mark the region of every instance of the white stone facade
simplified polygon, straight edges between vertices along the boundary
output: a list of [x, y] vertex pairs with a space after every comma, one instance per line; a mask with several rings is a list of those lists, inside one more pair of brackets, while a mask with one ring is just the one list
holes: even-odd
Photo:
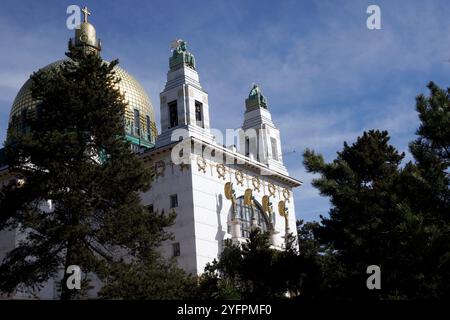
[[[232, 201], [226, 198], [224, 189], [226, 182], [232, 182], [237, 199], [250, 189], [254, 198], [254, 202], [261, 204], [263, 196], [268, 196], [273, 205], [273, 213], [267, 219], [272, 221], [271, 239], [273, 247], [283, 249], [287, 228], [285, 218], [279, 214], [278, 205], [281, 200], [289, 213], [288, 220], [289, 231], [296, 235], [296, 222], [292, 188], [299, 186], [300, 182], [290, 177], [282, 161], [280, 133], [273, 122], [264, 97], [264, 106], [253, 98], [250, 102], [246, 101], [246, 109], [242, 130], [239, 134], [239, 148], [225, 148], [216, 142], [210, 131], [208, 96], [200, 84], [197, 71], [192, 66], [185, 65], [168, 71], [166, 85], [160, 95], [161, 121], [161, 134], [157, 140], [155, 149], [144, 152], [143, 157], [154, 169], [157, 177], [153, 182], [152, 189], [143, 195], [144, 204], [153, 205], [154, 210], [175, 210], [178, 219], [171, 229], [176, 239], [163, 245], [167, 257], [175, 256], [180, 266], [190, 273], [201, 274], [207, 264], [218, 258], [223, 246], [223, 240], [233, 238], [237, 241], [244, 241], [241, 230], [233, 228], [235, 224], [241, 225], [240, 220], [233, 219]], [[186, 160], [180, 165], [172, 156], [172, 150], [181, 136], [189, 142], [182, 153]], [[249, 129], [256, 133], [258, 155], [246, 150], [245, 137]], [[171, 208], [170, 197], [177, 195], [178, 204], [176, 208]], [[176, 105], [176, 123], [170, 112], [170, 104]], [[196, 115], [196, 105], [201, 105], [201, 122]], [[263, 98], [259, 90], [257, 99]]]
[[[161, 133], [157, 138], [155, 148], [147, 150], [141, 154], [143, 160], [157, 174], [150, 190], [141, 195], [144, 204], [153, 206], [153, 210], [166, 211], [175, 210], [177, 215], [176, 222], [170, 229], [174, 236], [174, 241], [168, 241], [161, 246], [167, 258], [175, 257], [180, 267], [192, 274], [201, 274], [207, 264], [218, 258], [223, 248], [223, 241], [230, 238], [240, 242], [245, 241], [245, 235], [251, 223], [254, 227], [261, 220], [260, 226], [271, 232], [271, 242], [274, 248], [283, 249], [285, 242], [286, 230], [296, 235], [296, 220], [292, 188], [300, 186], [301, 182], [290, 177], [282, 159], [280, 133], [272, 121], [269, 109], [258, 107], [246, 108], [242, 130], [254, 129], [263, 132], [258, 145], [263, 151], [263, 158], [247, 153], [244, 144], [234, 147], [226, 148], [216, 142], [210, 130], [210, 114], [208, 96], [200, 84], [197, 71], [192, 66], [184, 65], [168, 72], [166, 85], [160, 95], [161, 113]], [[232, 183], [237, 200], [250, 190], [253, 197], [253, 206], [244, 206], [241, 198], [235, 218], [231, 200], [226, 197], [224, 188], [227, 182]], [[19, 238], [16, 231], [1, 231], [0, 236], [0, 258], [4, 257], [5, 253], [15, 247]], [[175, 162], [171, 152], [178, 142], [179, 130], [183, 130], [183, 136], [191, 147], [183, 152], [183, 157], [188, 160], [181, 164]], [[55, 281], [50, 281], [37, 296], [46, 299], [57, 297]], [[268, 196], [273, 206], [273, 212], [269, 215], [261, 209], [264, 196]], [[279, 202], [288, 210], [288, 230], [285, 219], [279, 212]], [[0, 177], [9, 177], [6, 167], [0, 170]], [[170, 103], [177, 106], [171, 112]], [[243, 215], [251, 211], [251, 218]], [[176, 120], [172, 114], [176, 108]], [[201, 152], [206, 147], [207, 153]]]
[[[221, 251], [224, 240], [232, 237], [232, 225], [231, 221], [232, 203], [225, 195], [224, 188], [226, 182], [232, 182], [236, 193], [236, 197], [243, 196], [247, 189], [252, 189], [256, 201], [261, 204], [263, 195], [269, 195], [274, 208], [275, 222], [274, 227], [273, 246], [281, 249], [284, 245], [285, 227], [285, 218], [278, 214], [277, 205], [280, 201], [285, 201], [289, 212], [289, 221], [290, 231], [296, 235], [295, 221], [295, 212], [292, 189], [297, 184], [295, 180], [281, 174], [272, 171], [273, 175], [261, 175], [262, 165], [243, 156], [242, 154], [225, 149], [217, 145], [216, 152], [224, 151], [230, 158], [247, 159], [245, 164], [223, 164], [212, 161], [194, 153], [189, 156], [190, 164], [174, 165], [171, 160], [171, 150], [173, 145], [166, 148], [160, 148], [145, 154], [144, 157], [156, 172], [157, 178], [153, 181], [151, 189], [142, 196], [144, 203], [148, 205], [153, 205], [154, 210], [165, 211], [171, 210], [170, 205], [170, 197], [176, 194], [178, 199], [178, 206], [174, 209], [177, 214], [176, 224], [170, 230], [175, 236], [174, 240], [164, 244], [164, 250], [167, 257], [173, 257], [173, 243], [180, 243], [180, 256], [176, 258], [180, 266], [190, 273], [201, 274], [204, 270], [205, 265], [217, 258]], [[272, 196], [269, 190], [269, 184], [274, 187]], [[195, 143], [202, 143], [199, 139]]]

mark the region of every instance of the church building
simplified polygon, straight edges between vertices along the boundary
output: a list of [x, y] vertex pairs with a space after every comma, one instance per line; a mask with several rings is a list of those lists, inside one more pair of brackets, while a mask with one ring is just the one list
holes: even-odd
[[[185, 40], [177, 40], [172, 45], [172, 51], [168, 57], [167, 80], [159, 97], [160, 119], [160, 132], [157, 132], [154, 105], [139, 82], [119, 66], [115, 67], [116, 75], [121, 78], [119, 88], [128, 103], [125, 113], [125, 131], [127, 140], [154, 174], [151, 188], [142, 195], [142, 201], [151, 210], [176, 211], [176, 223], [170, 228], [175, 240], [164, 242], [162, 249], [168, 258], [175, 258], [180, 267], [192, 274], [202, 274], [206, 264], [216, 259], [222, 250], [225, 238], [237, 242], [245, 242], [252, 228], [259, 228], [269, 232], [272, 247], [283, 250], [288, 232], [296, 235], [296, 220], [293, 195], [293, 189], [301, 185], [300, 181], [290, 176], [283, 162], [282, 145], [278, 128], [272, 120], [270, 104], [258, 85], [249, 86], [249, 95], [242, 98], [242, 106], [228, 106], [242, 109], [243, 118], [240, 129], [233, 132], [232, 139], [225, 139], [229, 135], [213, 129], [210, 119], [215, 107], [210, 108], [208, 94], [200, 80], [201, 61], [196, 61]], [[103, 48], [93, 25], [87, 21], [88, 10], [84, 9], [85, 18], [68, 43], [68, 51], [74, 55], [81, 52], [94, 52], [100, 54]], [[35, 113], [36, 104], [31, 95], [31, 80], [28, 80], [19, 91], [12, 105], [8, 126], [18, 126], [22, 118]], [[9, 251], [14, 248], [23, 237], [18, 230], [2, 230], [0, 234], [0, 260]], [[48, 282], [37, 297], [47, 299], [57, 298], [57, 280]], [[2, 162], [0, 154], [0, 186], [14, 178]], [[60, 60], [42, 68], [47, 69], [59, 67], [65, 60]], [[52, 203], [45, 204], [51, 210]]]

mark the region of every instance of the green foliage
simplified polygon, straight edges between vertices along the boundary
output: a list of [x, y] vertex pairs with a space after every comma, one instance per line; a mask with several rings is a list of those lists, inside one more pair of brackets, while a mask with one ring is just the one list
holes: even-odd
[[[401, 166], [404, 154], [397, 151], [389, 142], [390, 138], [386, 131], [373, 130], [366, 132], [351, 145], [345, 143], [342, 150], [332, 162], [327, 163], [321, 155], [307, 149], [304, 154], [304, 164], [308, 172], [320, 175], [312, 183], [323, 196], [329, 197], [332, 206], [328, 217], [321, 216], [321, 222], [297, 223], [299, 253], [289, 244], [286, 251], [277, 251], [270, 248], [267, 234], [254, 230], [248, 242], [241, 246], [228, 243], [219, 259], [207, 267], [199, 285], [207, 298], [258, 299], [292, 297], [303, 300], [320, 299], [442, 299], [450, 296], [450, 195], [449, 190], [450, 90], [442, 90], [430, 82], [430, 97], [417, 96], [417, 109], [421, 122], [417, 139], [409, 145], [415, 161]], [[381, 290], [368, 290], [366, 283], [368, 276], [366, 270], [369, 265], [378, 265], [381, 269]]]
[[422, 122], [416, 133], [419, 137], [410, 144], [410, 150], [415, 159], [414, 163], [407, 164], [404, 175], [405, 185], [404, 194], [414, 211], [420, 214], [419, 219], [409, 221], [409, 223], [419, 225], [421, 238], [417, 239], [415, 245], [420, 246], [422, 265], [420, 269], [421, 283], [420, 291], [425, 292], [427, 297], [435, 298], [450, 297], [450, 244], [450, 178], [449, 174], [450, 156], [450, 89], [443, 90], [430, 81], [428, 87], [430, 91], [430, 96], [419, 95], [416, 99], [416, 109]]
[[[401, 165], [404, 155], [389, 144], [389, 134], [385, 131], [373, 130], [366, 132], [351, 145], [345, 143], [333, 162], [327, 163], [321, 155], [307, 149], [304, 154], [304, 164], [308, 172], [320, 175], [312, 182], [321, 194], [329, 198], [332, 206], [328, 217], [321, 217], [321, 222], [297, 223], [298, 239], [290, 235], [285, 250], [275, 250], [270, 245], [269, 234], [254, 228], [245, 244], [235, 244], [228, 240], [220, 257], [205, 268], [205, 273], [197, 279], [180, 270], [173, 261], [164, 261], [158, 250], [159, 243], [172, 237], [164, 229], [174, 223], [175, 213], [149, 213], [141, 203], [139, 194], [150, 187], [151, 175], [124, 139], [123, 123], [125, 104], [123, 97], [114, 87], [117, 82], [113, 69], [117, 62], [106, 64], [96, 55], [88, 55], [77, 61], [68, 61], [60, 69], [33, 74], [33, 95], [40, 103], [35, 116], [27, 119], [22, 125], [10, 128], [6, 148], [7, 163], [11, 171], [25, 182], [22, 186], [12, 181], [0, 190], [0, 229], [19, 228], [27, 238], [7, 255], [0, 268], [0, 290], [9, 294], [18, 288], [35, 290], [47, 280], [56, 276], [60, 266], [79, 265], [85, 274], [94, 273], [105, 282], [99, 297], [107, 299], [172, 299], [191, 298], [214, 299], [283, 299], [288, 297], [302, 299], [389, 299], [448, 298], [450, 294], [450, 196], [449, 188], [450, 92], [429, 83], [430, 96], [419, 95], [415, 101], [421, 124], [417, 132], [418, 138], [409, 145], [414, 161]], [[380, 266], [382, 274], [382, 290], [368, 290], [366, 286], [366, 267], [373, 264]], [[76, 295], [63, 287], [62, 299], [86, 297], [84, 291]], [[53, 210], [43, 210], [43, 203], [51, 199]]]
[[138, 260], [128, 263], [121, 261], [115, 262], [109, 270], [107, 279], [99, 294], [100, 298], [105, 299], [145, 300], [168, 300], [187, 299], [194, 296], [193, 292], [197, 284], [196, 278], [186, 274], [183, 270], [176, 266], [175, 261], [165, 261], [161, 259], [153, 259], [151, 260]]
[[[323, 157], [310, 150], [304, 152], [304, 164], [308, 171], [321, 175], [312, 182], [322, 195], [329, 197], [332, 205], [328, 218], [321, 216], [321, 224], [311, 225], [313, 232], [308, 236], [306, 225], [299, 230], [300, 252], [304, 249], [323, 276], [317, 277], [317, 270], [308, 270], [306, 277], [310, 282], [304, 291], [307, 297], [333, 297], [339, 299], [428, 299], [448, 297], [450, 292], [448, 282], [450, 274], [450, 229], [449, 158], [450, 130], [449, 90], [443, 90], [430, 82], [430, 97], [417, 96], [417, 108], [421, 122], [417, 140], [410, 144], [410, 149], [415, 161], [407, 163], [404, 167], [400, 166], [403, 157], [389, 143], [388, 133], [373, 130], [366, 132], [350, 147], [346, 142], [343, 149], [331, 163], [325, 163]], [[366, 285], [366, 267], [373, 264], [379, 265], [382, 273], [382, 290], [367, 290]]]
[[[401, 174], [400, 163], [403, 157], [389, 143], [388, 132], [370, 131], [365, 133], [352, 145], [345, 144], [343, 149], [332, 163], [325, 163], [319, 156], [309, 151], [305, 152], [304, 163], [308, 171], [321, 174], [321, 176], [313, 181], [313, 185], [320, 190], [321, 194], [328, 196], [332, 204], [329, 218], [321, 217], [321, 224], [316, 231], [320, 244], [329, 250], [322, 258], [336, 259], [335, 273], [331, 268], [327, 277], [331, 285], [328, 289], [340, 298], [381, 298], [387, 293], [398, 288], [398, 280], [396, 275], [402, 272], [402, 265], [398, 260], [404, 250], [415, 250], [408, 241], [401, 246], [402, 232], [399, 228], [411, 213], [409, 206], [401, 199], [396, 191], [399, 185]], [[383, 274], [383, 292], [371, 291], [366, 288], [366, 267], [373, 264], [381, 266]]]
[[270, 248], [269, 234], [262, 232], [257, 228], [252, 230], [246, 243], [241, 245], [235, 244], [228, 240], [225, 247], [218, 260], [207, 266], [203, 275], [200, 279], [200, 289], [203, 293], [203, 298], [229, 299], [249, 299], [253, 300], [268, 299], [285, 299], [289, 293], [293, 295], [297, 294], [298, 276], [298, 255], [292, 240], [287, 250], [283, 251]]
[[[116, 79], [113, 68], [118, 62], [104, 63], [98, 55], [85, 55], [77, 61], [69, 60], [59, 68], [33, 74], [32, 94], [39, 102], [35, 116], [26, 118], [20, 127], [10, 127], [6, 147], [7, 161], [10, 171], [26, 182], [22, 186], [12, 183], [2, 188], [0, 194], [0, 229], [19, 228], [27, 238], [8, 254], [0, 268], [0, 291], [11, 292], [18, 288], [36, 290], [49, 278], [57, 276], [58, 269], [70, 265], [79, 265], [84, 274], [95, 273], [110, 283], [108, 276], [115, 270], [117, 261], [156, 261], [159, 256], [157, 248], [160, 242], [171, 237], [164, 229], [174, 222], [174, 214], [149, 213], [140, 200], [140, 193], [149, 188], [152, 177], [142, 160], [132, 152], [129, 144], [125, 141], [123, 121], [126, 104], [123, 97], [115, 86], [120, 79]], [[75, 294], [62, 285], [62, 299], [74, 298]], [[44, 210], [43, 204], [50, 199], [53, 204], [52, 210]], [[131, 264], [130, 275], [137, 265]]]

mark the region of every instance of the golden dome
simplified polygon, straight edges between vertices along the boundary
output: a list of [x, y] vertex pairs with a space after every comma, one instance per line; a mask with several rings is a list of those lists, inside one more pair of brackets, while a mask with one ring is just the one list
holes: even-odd
[[[153, 105], [145, 91], [138, 81], [123, 69], [117, 66], [114, 69], [116, 76], [121, 79], [118, 85], [119, 91], [125, 95], [125, 100], [128, 104], [125, 111], [125, 127], [127, 139], [134, 144], [146, 147], [153, 147], [157, 134]], [[9, 119], [9, 125], [15, 119], [19, 120], [24, 111], [28, 113], [34, 113], [37, 102], [32, 98], [31, 89], [31, 79], [28, 79], [19, 91], [13, 103]], [[39, 70], [44, 71], [61, 66], [65, 60], [59, 60]], [[134, 121], [135, 110], [139, 111], [140, 124], [139, 129], [141, 130], [136, 130], [133, 125]], [[150, 121], [150, 127], [147, 126]]]
[[[116, 76], [122, 80], [118, 84], [119, 91], [124, 94], [127, 105], [125, 112], [125, 127], [126, 137], [133, 145], [148, 148], [153, 147], [156, 139], [157, 133], [156, 125], [153, 106], [147, 94], [137, 80], [117, 65], [114, 69]], [[90, 13], [86, 6], [81, 10], [84, 15], [84, 21], [75, 30], [75, 37], [69, 39], [68, 47], [69, 51], [68, 56], [74, 60], [88, 53], [92, 53], [99, 54], [101, 50], [101, 41], [97, 37], [95, 27], [86, 20]], [[24, 115], [31, 116], [35, 113], [36, 101], [32, 99], [31, 86], [31, 78], [22, 87], [19, 91], [13, 103], [9, 119], [9, 126], [17, 127], [22, 121]], [[40, 69], [40, 71], [45, 71], [62, 66], [65, 60], [59, 60]], [[139, 115], [139, 125], [135, 125], [138, 119], [137, 115]]]

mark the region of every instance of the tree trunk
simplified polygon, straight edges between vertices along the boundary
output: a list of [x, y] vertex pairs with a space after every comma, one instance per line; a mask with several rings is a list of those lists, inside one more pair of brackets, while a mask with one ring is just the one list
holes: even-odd
[[75, 240], [71, 238], [68, 241], [66, 252], [65, 263], [63, 273], [64, 271], [63, 277], [61, 283], [61, 295], [60, 299], [63, 300], [72, 300], [74, 292], [67, 287], [67, 280], [70, 275], [66, 272], [69, 266], [74, 264], [73, 261], [75, 246]]

